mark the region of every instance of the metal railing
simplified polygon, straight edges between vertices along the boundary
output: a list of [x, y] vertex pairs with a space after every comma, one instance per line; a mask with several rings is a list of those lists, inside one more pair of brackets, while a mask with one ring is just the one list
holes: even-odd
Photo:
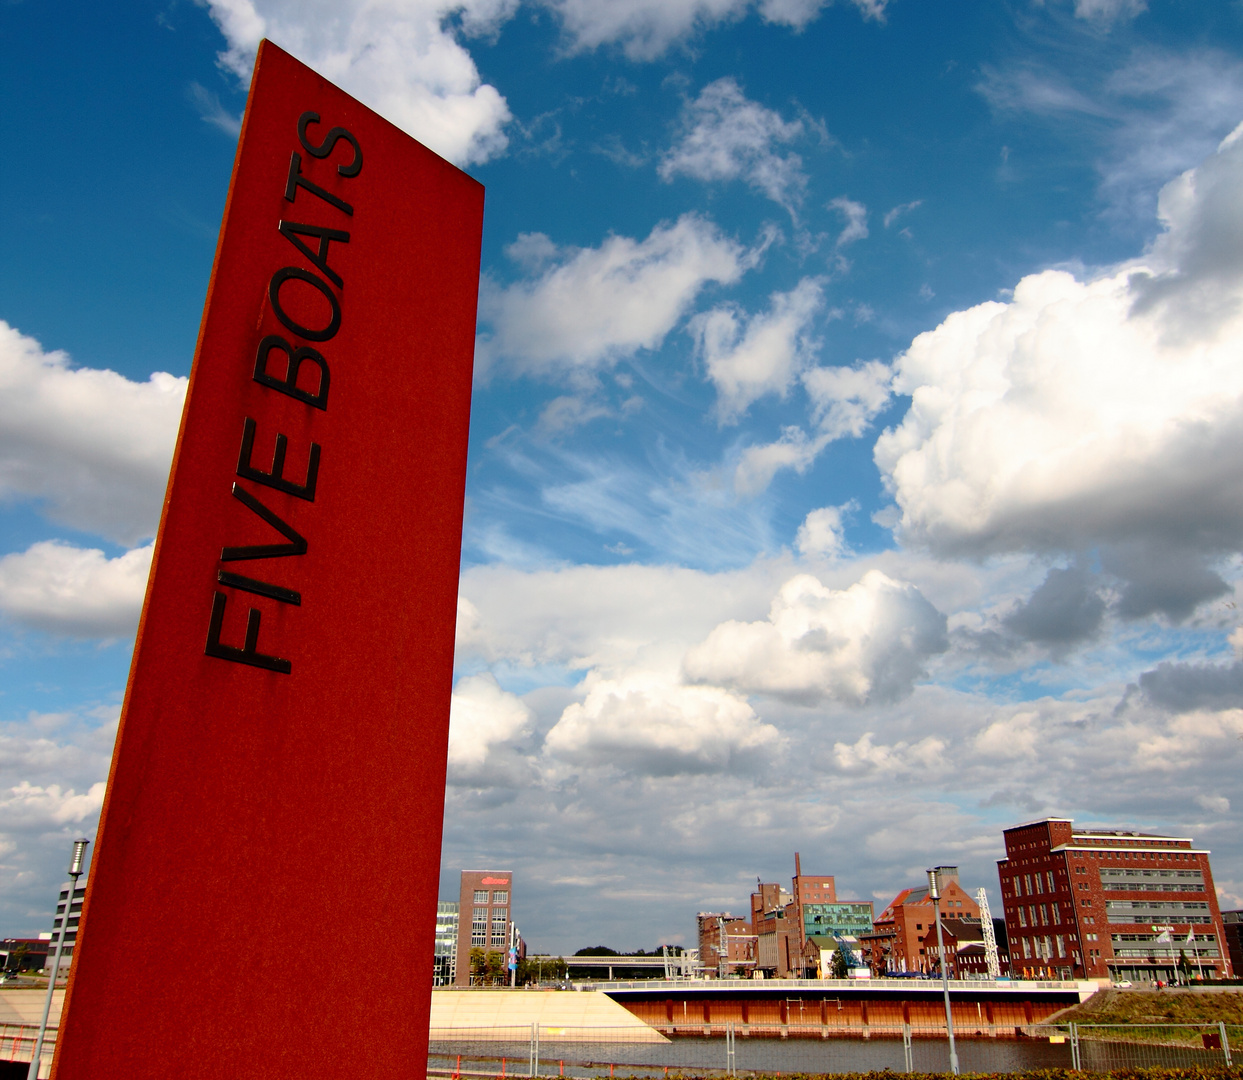
[[[0, 1023], [0, 1060], [14, 1062], [30, 1062], [38, 1035], [39, 1024], [22, 1024]], [[43, 1041], [40, 1057], [40, 1076], [49, 1076], [56, 1043], [57, 1027], [49, 1026]]]

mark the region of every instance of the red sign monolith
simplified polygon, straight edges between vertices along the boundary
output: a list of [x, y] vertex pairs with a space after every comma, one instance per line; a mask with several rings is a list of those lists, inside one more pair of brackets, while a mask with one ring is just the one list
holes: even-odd
[[348, 1071], [374, 1078], [421, 1075], [426, 1059], [483, 198], [479, 184], [267, 41], [258, 55], [204, 313], [122, 715], [54, 1066], [58, 1080], [336, 1077]]

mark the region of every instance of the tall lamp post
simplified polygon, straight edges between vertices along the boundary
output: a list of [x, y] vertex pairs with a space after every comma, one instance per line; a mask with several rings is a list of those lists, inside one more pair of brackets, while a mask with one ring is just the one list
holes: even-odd
[[948, 977], [939, 904], [939, 885], [936, 870], [930, 869], [927, 872], [929, 884], [929, 894], [933, 901], [936, 925], [938, 948], [943, 988], [944, 1008], [947, 1026], [951, 1072], [955, 1075], [959, 1075], [959, 1066], [954, 1035], [948, 983]]
[[29, 1080], [37, 1080], [44, 1041], [48, 1024], [58, 970], [75, 896], [78, 879], [82, 873], [86, 848], [90, 841], [85, 838], [74, 841], [70, 866], [68, 872], [71, 880], [64, 912], [62, 916], [51, 967], [43, 1012], [27, 1076]]

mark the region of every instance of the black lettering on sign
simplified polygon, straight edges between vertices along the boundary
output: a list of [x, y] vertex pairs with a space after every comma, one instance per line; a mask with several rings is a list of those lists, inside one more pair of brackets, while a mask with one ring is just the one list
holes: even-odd
[[[307, 346], [295, 348], [281, 335], [269, 335], [260, 340], [253, 377], [255, 381], [319, 409], [325, 410], [330, 380], [328, 365], [324, 357], [317, 351]], [[318, 366], [320, 374], [317, 394], [297, 388], [298, 371], [302, 363], [308, 360]], [[284, 379], [278, 378], [267, 371], [268, 356], [274, 348], [285, 352], [287, 359], [287, 371]]]
[[307, 550], [307, 540], [253, 496], [235, 482], [232, 488], [232, 494], [258, 516], [284, 536], [290, 543], [233, 547], [222, 548], [221, 561], [233, 561], [304, 555]]
[[261, 619], [261, 611], [251, 608], [248, 615], [245, 642], [241, 648], [222, 644], [220, 637], [228, 597], [224, 592], [215, 591], [205, 651], [206, 655], [286, 674], [291, 674], [291, 661], [258, 652], [257, 645]]
[[352, 206], [302, 175], [301, 168], [302, 157], [296, 151], [292, 153], [285, 194], [285, 200], [294, 203], [298, 186], [302, 187], [344, 213], [353, 216], [353, 210]]
[[223, 570], [218, 570], [218, 580], [220, 584], [276, 599], [281, 602], [297, 606], [301, 606], [301, 597], [299, 592], [282, 587], [249, 578]]
[[329, 156], [339, 140], [346, 139], [354, 149], [354, 157], [349, 165], [338, 165], [338, 174], [343, 177], [353, 177], [358, 175], [362, 166], [362, 152], [359, 144], [354, 135], [342, 127], [333, 126], [318, 146], [308, 142], [306, 129], [310, 123], [319, 124], [320, 115], [312, 111], [306, 111], [300, 117], [298, 123], [298, 137], [304, 149], [313, 156], [321, 159]]
[[245, 417], [243, 436], [236, 473], [240, 476], [309, 501], [314, 501], [320, 457], [320, 446], [313, 442], [310, 447], [306, 483], [301, 485], [282, 477], [288, 440], [285, 435], [277, 433], [271, 472], [267, 473], [253, 467], [251, 461], [257, 422], [251, 418]]
[[[313, 273], [296, 267], [284, 267], [275, 272], [269, 283], [269, 298], [276, 315], [286, 327], [295, 333], [312, 341], [322, 342], [330, 339], [340, 330], [341, 312], [339, 302], [329, 286]], [[305, 281], [319, 291], [330, 302], [331, 314], [327, 326], [321, 329], [308, 328], [295, 321], [282, 307], [280, 299], [280, 287], [289, 280]]]
[[[315, 266], [339, 288], [343, 288], [343, 280], [339, 274], [328, 265], [328, 246], [331, 241], [349, 243], [349, 232], [280, 220], [278, 230], [296, 247], [310, 259]], [[316, 237], [318, 241], [318, 250], [314, 251], [299, 239], [299, 235]]]

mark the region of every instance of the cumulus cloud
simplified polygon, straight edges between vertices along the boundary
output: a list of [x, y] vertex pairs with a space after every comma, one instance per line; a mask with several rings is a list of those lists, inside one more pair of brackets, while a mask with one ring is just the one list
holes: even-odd
[[773, 600], [767, 620], [747, 623], [731, 620], [716, 627], [702, 644], [687, 652], [683, 667], [691, 680], [712, 683], [808, 704], [830, 699], [853, 705], [894, 700], [908, 694], [929, 658], [947, 649], [946, 620], [914, 586], [893, 580], [878, 570], [870, 570], [858, 582], [843, 590], [831, 590], [814, 577], [803, 573], [786, 582]]
[[545, 268], [534, 278], [503, 288], [484, 278], [480, 301], [481, 319], [492, 328], [481, 336], [476, 356], [482, 371], [502, 361], [513, 370], [538, 375], [587, 374], [643, 349], [657, 348], [708, 283], [735, 283], [749, 265], [748, 253], [712, 223], [696, 214], [686, 214], [672, 224], [660, 224], [642, 241], [612, 235], [596, 248], [553, 248], [551, 243], [536, 245], [529, 235], [523, 251], [539, 249]]
[[567, 707], [545, 739], [547, 753], [572, 764], [605, 766], [657, 776], [734, 771], [750, 772], [780, 744], [777, 729], [759, 720], [751, 706], [738, 695], [717, 687], [682, 685], [659, 671], [634, 671], [612, 679], [593, 672], [585, 681], [586, 698]]
[[767, 311], [747, 317], [734, 306], [721, 306], [695, 317], [689, 325], [709, 378], [717, 390], [717, 413], [722, 423], [734, 423], [756, 399], [771, 393], [784, 397], [802, 369], [811, 363], [819, 344], [811, 335], [811, 324], [824, 305], [822, 280], [806, 277], [792, 291], [772, 294]]
[[465, 32], [493, 33], [518, 5], [509, 0], [223, 0], [206, 0], [211, 15], [228, 45], [220, 55], [221, 64], [245, 82], [249, 80], [260, 39], [269, 38], [444, 157], [459, 164], [485, 161], [506, 149], [504, 127], [511, 117], [505, 99], [493, 86], [482, 83], [473, 59], [449, 28], [448, 21], [454, 15]]
[[498, 747], [529, 734], [533, 715], [531, 709], [517, 696], [502, 689], [493, 675], [486, 673], [461, 678], [455, 687], [451, 699], [448, 756], [449, 777], [454, 783], [482, 779], [491, 752]]
[[829, 506], [810, 511], [797, 531], [795, 545], [803, 556], [831, 559], [838, 559], [850, 553], [845, 540], [843, 519], [846, 514], [858, 510], [859, 504], [853, 499], [841, 506]]
[[1123, 582], [1118, 612], [1135, 616], [1159, 612], [1176, 619], [1226, 588], [1211, 562], [1238, 547], [1243, 520], [1243, 481], [1233, 463], [1243, 451], [1243, 369], [1237, 362], [1236, 342], [1243, 327], [1243, 216], [1237, 209], [1243, 190], [1243, 139], [1232, 135], [1206, 163], [1166, 187], [1161, 198], [1163, 233], [1145, 257], [1082, 282], [1063, 270], [1024, 277], [1008, 303], [991, 302], [954, 314], [934, 330], [920, 335], [896, 362], [895, 389], [913, 399], [901, 425], [878, 438], [874, 455], [898, 507], [898, 535], [942, 555], [979, 556], [1005, 551], [1068, 552], [1101, 548], [1104, 567]]
[[16, 622], [44, 631], [78, 637], [104, 637], [127, 636], [135, 630], [143, 601], [154, 544], [132, 550], [111, 560], [99, 549], [85, 549], [57, 541], [42, 541], [21, 552], [0, 557], [0, 612]]
[[57, 825], [73, 824], [96, 818], [101, 810], [106, 784], [102, 781], [94, 783], [86, 792], [78, 793], [72, 789], [65, 790], [59, 785], [38, 786], [22, 781], [0, 798], [0, 812], [11, 824], [27, 819], [41, 820]]
[[1105, 601], [1094, 586], [1090, 575], [1083, 568], [1077, 567], [1050, 568], [1044, 581], [1027, 600], [1008, 613], [1002, 620], [1007, 629], [1028, 640], [1057, 647], [1065, 647], [1093, 636], [1100, 628], [1106, 609]]
[[128, 545], [155, 534], [181, 414], [187, 380], [158, 372], [140, 384], [112, 371], [75, 367], [63, 351], [45, 352], [38, 343], [0, 320], [0, 498], [35, 499], [54, 521]]
[[746, 98], [735, 79], [727, 77], [706, 85], [694, 101], [687, 102], [682, 112], [679, 140], [666, 154], [659, 166], [660, 177], [669, 180], [680, 174], [706, 181], [741, 179], [790, 211], [800, 203], [807, 181], [800, 156], [792, 152], [782, 155], [776, 147], [796, 140], [804, 133], [801, 120], [785, 122], [780, 114]]

